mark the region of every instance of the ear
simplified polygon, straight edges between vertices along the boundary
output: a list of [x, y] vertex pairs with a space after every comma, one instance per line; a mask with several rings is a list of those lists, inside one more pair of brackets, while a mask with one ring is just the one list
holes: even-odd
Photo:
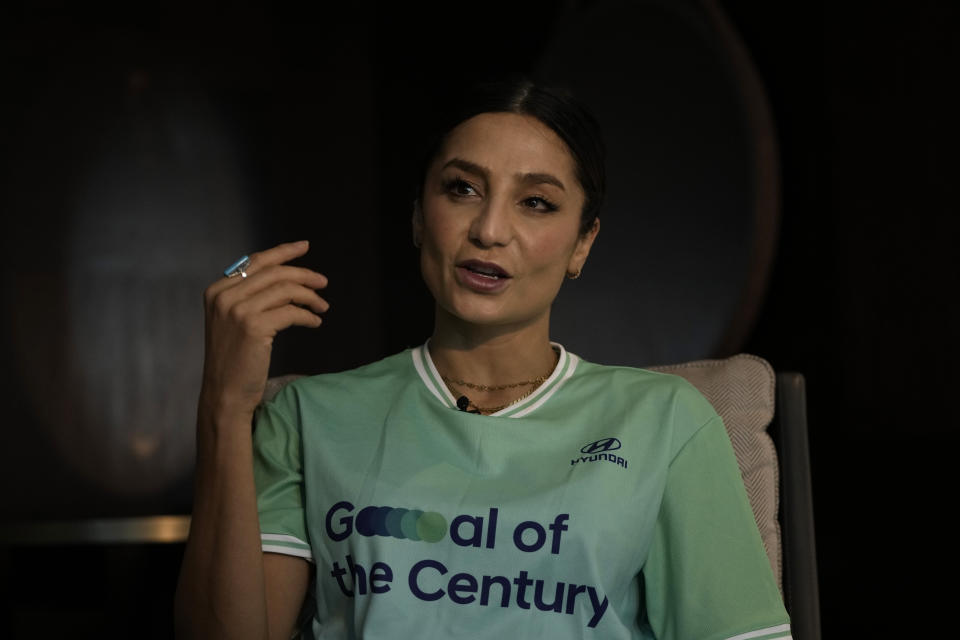
[[579, 237], [575, 248], [568, 264], [567, 273], [572, 273], [579, 274], [582, 269], [591, 249], [600, 227], [600, 221], [597, 217], [590, 229], [584, 234]]
[[422, 242], [423, 222], [423, 217], [422, 210], [419, 199], [415, 199], [413, 204], [412, 223], [413, 244], [416, 248], [420, 248]]

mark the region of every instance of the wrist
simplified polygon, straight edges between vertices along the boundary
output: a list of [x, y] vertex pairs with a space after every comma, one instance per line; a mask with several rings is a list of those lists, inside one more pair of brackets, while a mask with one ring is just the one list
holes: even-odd
[[217, 433], [225, 431], [235, 432], [240, 431], [248, 433], [252, 427], [256, 406], [250, 406], [250, 400], [232, 399], [219, 394], [202, 393], [198, 405], [198, 426], [205, 426]]

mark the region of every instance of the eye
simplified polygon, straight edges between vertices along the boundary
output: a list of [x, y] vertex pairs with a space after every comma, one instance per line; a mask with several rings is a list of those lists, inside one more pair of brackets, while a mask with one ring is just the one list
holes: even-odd
[[475, 188], [465, 180], [458, 176], [444, 181], [443, 184], [444, 191], [456, 197], [470, 197], [478, 194]]
[[547, 199], [541, 196], [533, 196], [523, 200], [523, 202], [527, 207], [538, 211], [547, 212], [552, 212], [558, 209], [556, 205]]

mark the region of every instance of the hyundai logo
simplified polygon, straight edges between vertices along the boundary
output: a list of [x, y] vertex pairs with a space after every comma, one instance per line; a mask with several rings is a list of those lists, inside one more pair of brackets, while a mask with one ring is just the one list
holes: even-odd
[[592, 454], [615, 450], [621, 448], [621, 442], [615, 438], [612, 437], [601, 439], [583, 446], [580, 451], [585, 454]]

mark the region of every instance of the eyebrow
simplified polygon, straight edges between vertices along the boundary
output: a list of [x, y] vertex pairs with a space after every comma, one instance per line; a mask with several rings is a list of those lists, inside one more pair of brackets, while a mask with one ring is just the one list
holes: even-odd
[[[549, 173], [537, 172], [525, 173], [515, 174], [515, 176], [520, 182], [530, 184], [551, 184], [565, 191], [563, 183], [557, 178]], [[481, 176], [485, 179], [489, 179], [490, 171], [484, 167], [475, 163], [459, 158], [453, 158], [444, 165], [443, 168], [452, 167], [458, 168], [466, 172]]]

